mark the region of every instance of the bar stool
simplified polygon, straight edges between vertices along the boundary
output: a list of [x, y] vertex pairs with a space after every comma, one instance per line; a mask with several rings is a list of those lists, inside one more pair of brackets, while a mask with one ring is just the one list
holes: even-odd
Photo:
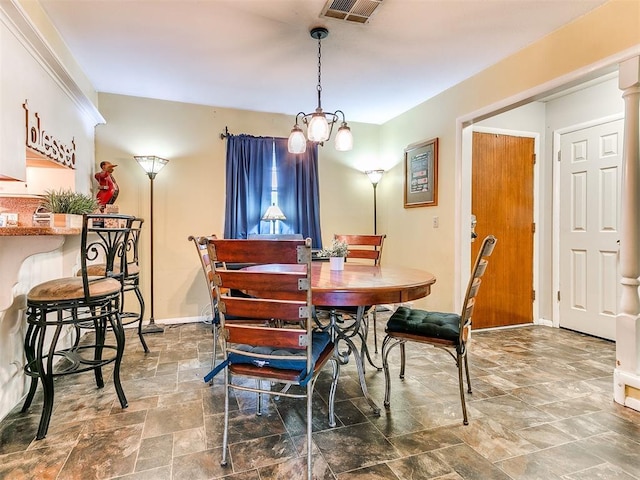
[[[43, 384], [44, 402], [36, 439], [42, 439], [46, 436], [53, 408], [55, 377], [93, 370], [98, 388], [104, 387], [102, 367], [114, 362], [113, 379], [117, 395], [123, 409], [127, 407], [127, 401], [120, 380], [120, 367], [125, 344], [125, 338], [120, 313], [120, 304], [122, 285], [122, 276], [126, 269], [123, 263], [127, 259], [124, 255], [133, 217], [124, 215], [89, 214], [83, 216], [83, 225], [81, 237], [81, 275], [51, 280], [34, 286], [27, 295], [27, 319], [28, 327], [24, 343], [26, 359], [25, 372], [31, 379], [31, 385], [21, 412], [28, 411], [37, 390], [38, 380]], [[71, 347], [63, 348], [58, 346], [61, 336], [70, 329], [80, 332], [79, 328], [92, 329], [94, 333], [87, 342], [77, 339]], [[90, 262], [102, 262], [106, 267], [101, 275], [90, 275]], [[106, 334], [108, 327], [113, 333], [115, 342], [107, 343]], [[62, 360], [53, 367], [55, 358]]]
[[[139, 241], [144, 219], [136, 217], [132, 220], [124, 254], [127, 257], [123, 263], [124, 267], [123, 275], [119, 277], [121, 280], [121, 294], [120, 309], [121, 319], [123, 326], [137, 323], [138, 336], [145, 352], [149, 352], [142, 330], [142, 326], [145, 310], [145, 305], [143, 296], [139, 287], [140, 270], [139, 263]], [[125, 294], [130, 291], [135, 293], [139, 306], [139, 311], [125, 311]], [[100, 276], [104, 276], [106, 266], [103, 262], [99, 264], [93, 264], [88, 267], [88, 271], [89, 275]], [[121, 266], [118, 264], [113, 266], [117, 271]], [[81, 275], [80, 271], [77, 275]]]

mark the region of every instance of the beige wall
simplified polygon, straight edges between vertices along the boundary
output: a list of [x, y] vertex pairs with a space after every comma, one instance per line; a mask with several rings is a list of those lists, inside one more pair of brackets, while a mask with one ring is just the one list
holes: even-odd
[[[226, 142], [219, 137], [226, 127], [234, 134], [287, 137], [294, 121], [293, 116], [245, 111], [115, 95], [101, 94], [99, 98], [100, 111], [108, 122], [96, 128], [96, 162], [107, 160], [117, 164], [115, 175], [121, 190], [117, 202], [121, 212], [142, 216], [148, 222], [142, 252], [143, 276], [142, 281], [145, 298], [149, 299], [149, 241], [150, 181], [134, 160], [133, 155], [156, 155], [168, 159], [169, 163], [154, 180], [154, 313], [157, 320], [198, 316], [208, 301], [195, 248], [186, 240], [189, 235], [223, 234], [224, 223]], [[373, 233], [372, 187], [363, 171], [377, 166], [379, 126], [364, 124], [351, 124], [356, 142], [353, 152], [336, 152], [332, 144], [321, 147], [319, 156], [321, 212], [321, 226], [325, 242], [331, 239], [334, 233]]]
[[[457, 252], [455, 233], [459, 220], [456, 216], [456, 205], [462, 194], [459, 147], [461, 142], [458, 120], [490, 106], [503, 103], [506, 99], [515, 98], [578, 70], [586, 70], [605, 59], [633, 48], [637, 56], [640, 43], [640, 1], [614, 0], [519, 52], [383, 125], [381, 135], [381, 156], [396, 165], [386, 176], [379, 188], [379, 199], [382, 204], [380, 224], [388, 232], [400, 232], [390, 236], [385, 246], [385, 261], [399, 265], [411, 265], [432, 271], [438, 279], [431, 296], [416, 304], [429, 307], [453, 308], [456, 301], [455, 296], [457, 279], [454, 268]], [[440, 144], [439, 203], [437, 207], [402, 209], [402, 192], [403, 186], [402, 151], [408, 144], [437, 137]], [[436, 230], [432, 226], [433, 216], [438, 216], [440, 227]], [[469, 243], [462, 243], [461, 248], [469, 248]]]

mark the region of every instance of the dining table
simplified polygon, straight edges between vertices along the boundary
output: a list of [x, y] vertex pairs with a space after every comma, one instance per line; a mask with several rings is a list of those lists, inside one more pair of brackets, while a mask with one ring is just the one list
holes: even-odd
[[[376, 305], [399, 304], [419, 299], [428, 296], [436, 279], [433, 274], [423, 270], [411, 268], [381, 265], [375, 266], [346, 261], [343, 270], [331, 270], [330, 262], [312, 262], [312, 301], [315, 307], [320, 307], [329, 311], [338, 307], [351, 306], [364, 308], [365, 305]], [[362, 334], [360, 322], [355, 322], [344, 326], [339, 323], [337, 315], [329, 314], [329, 324], [319, 326], [331, 332], [336, 348], [336, 355], [342, 363], [348, 362], [348, 358], [353, 354], [363, 395], [375, 414], [380, 414], [380, 409], [370, 395], [365, 381], [363, 359], [352, 340], [356, 335], [361, 338], [366, 352], [366, 335]], [[305, 265], [279, 264], [249, 265], [243, 270], [278, 272], [294, 272], [304, 269]], [[342, 343], [346, 344], [346, 350], [339, 349]]]

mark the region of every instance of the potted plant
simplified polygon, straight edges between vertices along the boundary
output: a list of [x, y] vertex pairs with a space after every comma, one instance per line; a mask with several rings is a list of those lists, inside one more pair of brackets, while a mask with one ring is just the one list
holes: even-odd
[[321, 250], [318, 254], [318, 256], [323, 257], [329, 257], [331, 270], [344, 270], [344, 260], [348, 253], [348, 245], [346, 242], [340, 241], [334, 239], [329, 247]]
[[78, 228], [82, 228], [82, 215], [95, 212], [99, 208], [98, 200], [86, 194], [73, 191], [69, 189], [61, 189], [59, 190], [47, 190], [44, 195], [41, 206], [39, 210], [49, 212], [50, 226], [55, 227]]

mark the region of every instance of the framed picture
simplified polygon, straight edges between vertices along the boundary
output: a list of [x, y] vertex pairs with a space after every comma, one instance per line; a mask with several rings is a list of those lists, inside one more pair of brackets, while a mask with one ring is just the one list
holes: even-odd
[[405, 158], [404, 162], [405, 170], [404, 208], [428, 206], [436, 206], [438, 197], [438, 137], [427, 141], [408, 146], [405, 150]]

